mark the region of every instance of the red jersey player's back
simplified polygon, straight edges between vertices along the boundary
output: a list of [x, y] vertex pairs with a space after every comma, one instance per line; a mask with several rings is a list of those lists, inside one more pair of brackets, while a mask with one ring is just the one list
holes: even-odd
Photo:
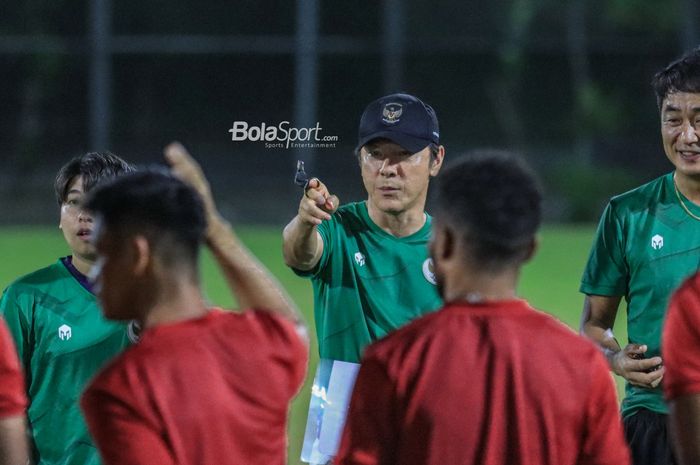
[[471, 304], [463, 302], [452, 303], [440, 311], [422, 318], [373, 345], [367, 352], [358, 378], [339, 456], [341, 464], [419, 464], [542, 465], [599, 464], [622, 465], [629, 463], [628, 451], [624, 442], [613, 383], [604, 358], [594, 346], [549, 316], [533, 309], [520, 299]]
[[[141, 341], [108, 366], [83, 397], [83, 406], [91, 429], [107, 464], [176, 464], [219, 465], [227, 463], [285, 464], [286, 454], [286, 420], [289, 403], [300, 387], [305, 376], [306, 347], [292, 323], [269, 313], [252, 311], [237, 313], [214, 310], [202, 318], [156, 327], [144, 333]], [[106, 416], [120, 418], [118, 422], [103, 422]]]

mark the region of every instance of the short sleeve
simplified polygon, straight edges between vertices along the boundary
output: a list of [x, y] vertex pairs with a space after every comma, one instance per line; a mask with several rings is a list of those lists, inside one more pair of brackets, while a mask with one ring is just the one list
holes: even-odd
[[252, 326], [257, 326], [261, 329], [260, 336], [266, 340], [261, 342], [261, 347], [268, 347], [276, 361], [283, 362], [289, 374], [289, 393], [290, 397], [297, 393], [305, 380], [308, 357], [308, 345], [299, 332], [299, 327], [292, 322], [282, 317], [273, 314], [267, 311], [257, 310], [248, 312], [248, 318], [254, 318], [255, 322], [251, 322]]
[[81, 406], [90, 432], [99, 450], [104, 465], [174, 465], [175, 461], [164, 439], [159, 433], [159, 429], [144, 417], [140, 409], [130, 397], [124, 385], [114, 381], [119, 376], [108, 376], [103, 371], [86, 390], [81, 399]]
[[291, 270], [300, 277], [315, 277], [324, 272], [327, 266], [334, 247], [332, 238], [333, 232], [337, 225], [339, 212], [337, 212], [332, 215], [330, 220], [324, 221], [316, 227], [324, 246], [322, 254], [316, 266], [309, 270], [301, 270], [294, 268]]
[[672, 297], [663, 331], [662, 346], [662, 354], [666, 371], [663, 384], [665, 397], [670, 400], [684, 395], [700, 393], [700, 340], [700, 275], [697, 274], [684, 283]]
[[23, 414], [27, 406], [27, 402], [25, 390], [24, 379], [20, 364], [16, 354], [14, 343], [9, 333], [3, 320], [0, 318], [0, 418], [14, 416]]
[[601, 218], [594, 241], [581, 282], [580, 291], [588, 295], [621, 296], [627, 294], [628, 278], [628, 268], [625, 261], [624, 244], [624, 231], [620, 220], [616, 214], [614, 205], [611, 201], [607, 206]]
[[624, 436], [623, 427], [619, 411], [617, 397], [612, 376], [609, 371], [607, 363], [601, 354], [596, 349], [593, 355], [590, 390], [586, 403], [584, 438], [581, 454], [582, 456], [577, 463], [584, 465], [629, 465], [631, 462], [629, 449]]

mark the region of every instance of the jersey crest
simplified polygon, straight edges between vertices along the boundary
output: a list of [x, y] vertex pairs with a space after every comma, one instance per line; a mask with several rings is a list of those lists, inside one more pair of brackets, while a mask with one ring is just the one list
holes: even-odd
[[58, 329], [58, 335], [59, 339], [64, 340], [68, 340], [72, 338], [72, 328], [66, 324], [62, 324]]
[[387, 103], [384, 107], [382, 113], [382, 122], [389, 124], [394, 124], [399, 122], [403, 111], [401, 104], [397, 103]]
[[434, 265], [432, 259], [428, 258], [423, 262], [422, 269], [423, 274], [426, 280], [433, 285], [437, 285], [436, 277], [434, 271]]
[[664, 245], [664, 239], [662, 235], [656, 234], [651, 239], [651, 246], [654, 250], [658, 250], [661, 249]]

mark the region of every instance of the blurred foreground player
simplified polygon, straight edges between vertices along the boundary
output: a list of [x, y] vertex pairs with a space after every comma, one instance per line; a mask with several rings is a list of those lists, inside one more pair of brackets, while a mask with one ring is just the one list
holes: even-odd
[[587, 464], [628, 465], [629, 453], [623, 437], [613, 382], [599, 349], [551, 317], [534, 309], [515, 295], [521, 265], [533, 255], [541, 213], [541, 195], [534, 178], [515, 156], [488, 152], [461, 159], [438, 177], [434, 231], [430, 246], [444, 308], [409, 324], [367, 348], [357, 380], [337, 461], [342, 465], [399, 464], [562, 465]]
[[[667, 433], [668, 409], [664, 401], [661, 384], [665, 371], [661, 349], [661, 334], [671, 293], [699, 268], [698, 247], [700, 243], [700, 49], [695, 49], [656, 74], [652, 82], [660, 112], [660, 130], [665, 153], [675, 170], [633, 190], [612, 198], [604, 211], [579, 290], [586, 294], [582, 318], [582, 332], [599, 344], [606, 353], [611, 371], [626, 379], [626, 393], [622, 406], [623, 422], [635, 465], [671, 465], [675, 463]], [[627, 301], [627, 326], [629, 343], [622, 348], [611, 332], [622, 297]]]
[[24, 385], [24, 379], [13, 341], [2, 318], [0, 318], [0, 465], [27, 465], [29, 458], [25, 413], [27, 401]]
[[[304, 380], [307, 358], [306, 332], [294, 304], [267, 270], [248, 252], [216, 210], [209, 188], [199, 167], [178, 143], [166, 148], [166, 157], [175, 175], [190, 183], [194, 189], [168, 173], [144, 172], [126, 176], [96, 191], [86, 206], [97, 215], [96, 245], [102, 264], [97, 276], [98, 294], [107, 318], [118, 320], [136, 319], [144, 324], [141, 340], [106, 367], [87, 389], [81, 401], [90, 428], [106, 465], [159, 465], [284, 464], [286, 455], [286, 423], [289, 404]], [[197, 253], [204, 238], [244, 312], [229, 312], [208, 308], [200, 290]]]
[[700, 463], [700, 274], [697, 274], [684, 283], [671, 300], [664, 329], [662, 344], [666, 370], [664, 385], [664, 392], [669, 404], [670, 424], [677, 460], [682, 465], [694, 465]]
[[53, 264], [18, 279], [6, 289], [0, 302], [0, 312], [5, 318], [16, 345], [25, 374], [29, 400], [28, 417], [33, 440], [35, 462], [39, 465], [99, 465], [99, 455], [90, 437], [78, 404], [80, 394], [89, 381], [103, 365], [130, 344], [129, 335], [134, 333], [124, 324], [107, 321], [103, 316], [87, 277], [96, 261], [96, 253], [90, 239], [93, 228], [93, 220], [83, 207], [84, 196], [98, 183], [133, 170], [124, 160], [108, 152], [92, 152], [73, 158], [60, 169], [55, 180], [55, 193], [60, 209], [60, 228], [72, 254], [58, 260]]

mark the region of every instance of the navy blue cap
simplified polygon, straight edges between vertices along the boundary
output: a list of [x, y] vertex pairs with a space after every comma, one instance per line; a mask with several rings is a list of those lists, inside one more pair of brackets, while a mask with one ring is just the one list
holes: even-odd
[[397, 93], [379, 98], [368, 105], [362, 115], [359, 126], [357, 150], [374, 139], [385, 138], [390, 140], [412, 153], [419, 152], [431, 143], [439, 145], [439, 130], [437, 118], [433, 109], [416, 97], [407, 94]]

